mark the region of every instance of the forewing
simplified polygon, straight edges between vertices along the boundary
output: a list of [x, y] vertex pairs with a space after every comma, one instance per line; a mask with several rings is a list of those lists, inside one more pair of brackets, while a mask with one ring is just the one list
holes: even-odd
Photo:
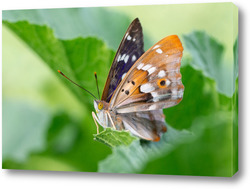
[[143, 47], [143, 39], [142, 28], [140, 22], [138, 18], [136, 18], [130, 25], [125, 34], [122, 40], [114, 59], [105, 85], [101, 99], [107, 102], [109, 102], [113, 93], [125, 75], [133, 65], [144, 52]]
[[139, 58], [138, 60], [129, 71], [124, 79], [117, 88], [110, 102], [110, 107], [114, 109], [119, 113], [125, 113], [139, 111], [147, 111], [152, 110], [161, 109], [173, 106], [179, 103], [182, 99], [183, 95], [184, 87], [181, 81], [180, 67], [183, 49], [181, 42], [176, 34], [165, 38], [158, 42]]
[[165, 116], [163, 114], [162, 110], [153, 110], [155, 111], [136, 112], [120, 114], [119, 115], [122, 119], [123, 125], [125, 129], [130, 131], [134, 135], [146, 140], [157, 141], [161, 140], [160, 139], [161, 134], [167, 131], [166, 126], [165, 120]]

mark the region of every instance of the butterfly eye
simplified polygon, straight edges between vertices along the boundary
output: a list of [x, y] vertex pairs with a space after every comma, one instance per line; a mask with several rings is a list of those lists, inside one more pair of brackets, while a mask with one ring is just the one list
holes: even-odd
[[101, 110], [103, 109], [103, 103], [101, 101], [98, 105], [98, 109]]

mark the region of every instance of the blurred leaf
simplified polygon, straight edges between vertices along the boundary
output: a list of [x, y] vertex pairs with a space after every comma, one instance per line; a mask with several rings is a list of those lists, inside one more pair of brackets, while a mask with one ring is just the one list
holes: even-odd
[[196, 71], [190, 64], [181, 68], [182, 77], [182, 81], [185, 87], [184, 91], [184, 95], [182, 101], [176, 106], [170, 108], [164, 109], [164, 114], [165, 112], [167, 122], [175, 128], [182, 129], [186, 128], [190, 128], [192, 123], [196, 117], [209, 115], [211, 112], [219, 108], [218, 94], [215, 88], [215, 82], [212, 80], [204, 76], [201, 71]]
[[105, 41], [107, 45], [115, 50], [117, 49], [122, 38], [127, 28], [131, 21], [128, 17], [118, 12], [110, 11], [103, 8], [96, 7], [94, 8], [72, 8], [50, 9], [16, 10], [11, 10], [3, 11], [3, 21], [13, 22], [12, 23], [20, 21], [26, 21], [32, 24], [37, 25], [46, 25], [52, 29], [55, 33], [55, 37], [61, 39], [72, 39], [80, 37], [88, 37], [90, 36], [97, 37]]
[[49, 129], [47, 133], [47, 143], [48, 147], [51, 151], [51, 153], [58, 153], [60, 154], [65, 153], [72, 149], [72, 148], [76, 141], [79, 136], [80, 130], [77, 126], [77, 124], [72, 121], [69, 116], [65, 113], [58, 113], [53, 119], [51, 122]]
[[[108, 147], [100, 143], [93, 140], [93, 133], [91, 129], [85, 126], [94, 124], [93, 120], [85, 118], [84, 116], [80, 123], [65, 113], [62, 112], [55, 115], [52, 120], [47, 123], [45, 132], [40, 133], [43, 137], [44, 146], [41, 150], [40, 148], [27, 152], [27, 157], [24, 161], [20, 162], [19, 160], [7, 158], [3, 159], [3, 168], [8, 169], [18, 169], [41, 170], [72, 171], [93, 172], [97, 172], [97, 163], [111, 153], [111, 149]], [[3, 130], [5, 136], [8, 131]], [[20, 135], [20, 138], [25, 136]], [[93, 130], [95, 130], [94, 125], [93, 126]], [[41, 120], [37, 120], [38, 123]], [[10, 145], [6, 145], [7, 147]]]
[[[72, 40], [67, 40], [65, 41], [57, 39], [54, 35], [52, 30], [45, 26], [32, 25], [27, 22], [23, 22], [11, 23], [4, 21], [4, 23], [10, 28], [34, 50], [44, 61], [58, 76], [75, 95], [79, 98], [83, 105], [88, 105], [92, 107], [93, 101], [92, 102], [93, 97], [88, 94], [78, 87], [74, 85], [61, 76], [56, 70], [60, 70], [66, 75], [77, 83], [83, 86], [92, 92], [96, 90], [96, 86], [94, 76], [94, 72], [96, 71], [98, 75], [100, 88], [103, 88], [105, 83], [109, 68], [114, 56], [114, 52], [106, 47], [106, 46], [102, 41], [95, 38], [87, 38], [85, 39], [79, 38]], [[84, 70], [88, 70], [87, 72]]]
[[110, 147], [114, 147], [122, 145], [128, 146], [129, 145], [135, 140], [137, 140], [137, 138], [133, 136], [131, 136], [130, 132], [126, 131], [119, 131], [113, 130], [110, 128], [106, 128], [106, 129], [98, 134], [96, 134], [94, 135], [94, 139]]
[[232, 129], [232, 112], [219, 111], [221, 112], [211, 112], [211, 115], [205, 116], [197, 117], [194, 121], [190, 130], [193, 134], [195, 136], [193, 141], [190, 143], [183, 143], [170, 154], [166, 155], [165, 156], [148, 163], [144, 170], [139, 173], [150, 174], [153, 172], [156, 174], [181, 175], [211, 176], [232, 176], [236, 172], [232, 169], [236, 164], [233, 163], [233, 159], [235, 154], [233, 150], [234, 142], [232, 139], [233, 130]]
[[114, 173], [139, 173], [145, 167], [148, 162], [170, 153], [172, 151], [179, 145], [183, 143], [187, 143], [193, 140], [194, 137], [192, 133], [186, 130], [179, 131], [172, 128], [172, 127], [168, 126], [168, 133], [164, 134], [159, 142], [148, 142], [141, 144], [139, 140], [134, 141], [130, 146], [119, 146], [112, 149], [113, 153], [104, 160], [99, 163], [99, 167], [98, 172]]
[[31, 170], [35, 170], [54, 171], [79, 171], [78, 169], [70, 164], [66, 161], [63, 161], [59, 159], [47, 156], [43, 156], [39, 154], [31, 154], [26, 162], [20, 163], [8, 160], [3, 162], [3, 168], [8, 169], [14, 169]]
[[[204, 75], [216, 81], [218, 91], [226, 95], [231, 97], [233, 95], [234, 91], [233, 75], [232, 70], [228, 65], [224, 63], [223, 57], [224, 53], [224, 47], [214, 39], [208, 35], [204, 32], [195, 31], [188, 35], [183, 35], [185, 49], [190, 53], [193, 58], [192, 65], [194, 68], [202, 71]], [[232, 81], [229, 84], [228, 81]]]
[[[70, 68], [79, 83], [95, 94], [96, 97], [98, 97], [97, 92], [96, 85], [94, 77], [94, 72], [97, 72], [98, 76], [98, 83], [100, 90], [104, 87], [109, 70], [111, 64], [114, 56], [114, 52], [106, 47], [106, 46], [102, 41], [95, 38], [88, 38], [84, 39], [78, 38], [74, 40], [62, 41], [65, 49], [65, 53], [68, 57], [70, 64]], [[81, 97], [83, 97], [82, 102], [85, 104], [89, 104], [92, 108], [93, 104], [93, 97], [86, 93], [81, 90]], [[70, 83], [71, 87], [77, 88], [71, 84]]]
[[224, 50], [223, 46], [216, 41], [205, 33], [203, 32], [192, 32], [191, 34], [183, 36], [184, 42], [185, 47], [186, 45], [186, 50], [190, 52], [193, 57], [193, 65], [204, 72], [205, 76], [208, 76], [212, 78], [216, 78], [217, 73], [218, 75], [218, 70], [214, 68], [218, 68], [222, 63], [222, 58], [223, 50]]
[[22, 162], [26, 160], [28, 156], [31, 152], [37, 152], [41, 151], [45, 149], [46, 141], [44, 137], [49, 124], [51, 118], [48, 112], [43, 109], [39, 109], [28, 104], [11, 101], [4, 100], [3, 103], [3, 160], [9, 159], [14, 160], [18, 162]]

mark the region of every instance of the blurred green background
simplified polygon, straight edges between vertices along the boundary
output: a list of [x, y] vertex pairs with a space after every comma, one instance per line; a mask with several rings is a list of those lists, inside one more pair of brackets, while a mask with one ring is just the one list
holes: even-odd
[[[3, 28], [2, 33], [3, 45], [3, 57], [2, 61], [3, 81], [3, 169], [20, 169], [66, 171], [135, 173], [158, 174], [202, 175], [215, 176], [232, 176], [237, 170], [237, 118], [238, 114], [237, 109], [237, 8], [231, 3], [218, 3], [214, 4], [194, 4], [120, 7], [22, 10], [3, 11]], [[58, 68], [78, 83], [96, 94], [94, 71], [98, 74], [101, 89], [103, 88], [113, 57], [126, 30], [131, 21], [136, 17], [140, 19], [143, 29], [146, 50], [155, 43], [167, 35], [176, 34], [180, 36], [184, 46], [184, 55], [181, 69], [185, 91], [183, 101], [177, 106], [164, 111], [169, 128], [168, 132], [161, 142], [152, 144], [146, 144], [136, 141], [131, 146], [112, 148], [93, 140], [93, 136], [96, 132], [96, 128], [92, 119], [93, 101], [89, 96], [65, 80], [57, 73]], [[158, 152], [152, 155], [151, 150]]]

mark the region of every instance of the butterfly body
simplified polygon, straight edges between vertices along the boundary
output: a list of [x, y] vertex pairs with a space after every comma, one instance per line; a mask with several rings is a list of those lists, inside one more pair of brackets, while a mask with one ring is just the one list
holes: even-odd
[[181, 81], [180, 67], [183, 48], [178, 36], [174, 35], [166, 37], [157, 43], [144, 53], [143, 46], [143, 40], [142, 29], [139, 20], [135, 19], [130, 25], [124, 36], [114, 60], [109, 73], [101, 100], [95, 100], [94, 105], [97, 115], [93, 112], [92, 114], [95, 121], [105, 128], [111, 127], [117, 130], [128, 130], [134, 135], [146, 140], [159, 141], [162, 133], [166, 132], [166, 127], [165, 118], [162, 109], [176, 105], [182, 100], [184, 87]]
[[116, 130], [128, 130], [134, 135], [141, 138], [148, 140], [152, 140], [156, 141], [160, 140], [159, 134], [166, 131], [165, 117], [161, 110], [147, 111], [143, 112], [123, 113], [122, 114], [118, 113], [117, 112], [117, 111], [113, 109], [109, 109], [109, 108], [108, 104], [104, 101], [98, 101], [94, 100], [94, 105], [96, 113], [92, 112], [93, 117], [95, 121], [104, 128], [106, 128], [110, 127], [115, 129]]

